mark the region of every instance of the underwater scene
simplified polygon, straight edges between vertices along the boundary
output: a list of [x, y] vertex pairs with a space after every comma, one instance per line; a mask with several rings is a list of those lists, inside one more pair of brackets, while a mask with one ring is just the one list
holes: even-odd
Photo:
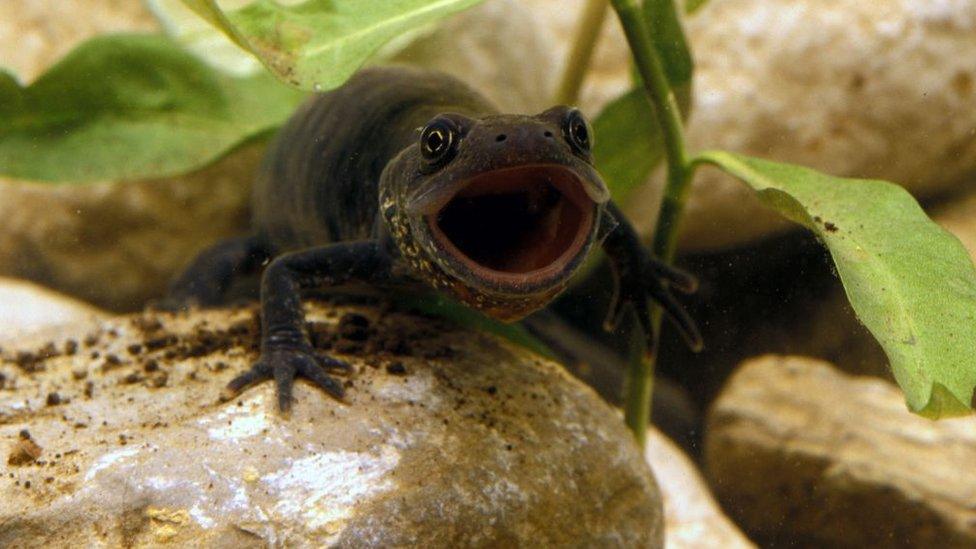
[[0, 547], [595, 547], [650, 548], [847, 547], [976, 548], [976, 0], [2, 0], [0, 21]]

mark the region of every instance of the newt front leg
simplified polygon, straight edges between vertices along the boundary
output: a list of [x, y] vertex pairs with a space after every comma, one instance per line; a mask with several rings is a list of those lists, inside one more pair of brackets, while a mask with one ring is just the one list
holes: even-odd
[[334, 244], [282, 255], [273, 261], [263, 273], [261, 288], [262, 333], [260, 358], [250, 369], [233, 379], [227, 386], [227, 397], [232, 397], [248, 386], [258, 382], [274, 378], [276, 385], [279, 409], [285, 413], [290, 409], [294, 379], [298, 376], [306, 378], [335, 398], [342, 399], [344, 395], [343, 386], [328, 371], [349, 371], [352, 367], [340, 360], [319, 354], [314, 349], [305, 330], [301, 296], [303, 290], [333, 286], [351, 282], [379, 283], [390, 279], [392, 260], [386, 248], [378, 241], [359, 241]]
[[671, 287], [687, 294], [697, 290], [697, 281], [692, 275], [668, 265], [657, 259], [644, 247], [635, 231], [614, 203], [610, 201], [606, 212], [615, 218], [619, 225], [606, 237], [603, 245], [614, 271], [616, 284], [614, 296], [604, 326], [609, 331], [618, 325], [628, 305], [632, 305], [647, 338], [649, 348], [655, 345], [649, 307], [651, 300], [658, 302], [673, 322], [692, 350], [699, 351], [703, 346], [702, 338], [693, 320], [671, 292]]

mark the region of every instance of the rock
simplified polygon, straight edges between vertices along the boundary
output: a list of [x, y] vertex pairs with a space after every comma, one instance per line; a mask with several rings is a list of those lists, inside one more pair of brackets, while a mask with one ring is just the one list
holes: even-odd
[[[879, 178], [897, 182], [923, 198], [959, 186], [976, 168], [976, 109], [976, 69], [971, 61], [976, 55], [976, 0], [939, 1], [897, 0], [880, 4], [855, 0], [772, 2], [761, 0], [711, 0], [685, 22], [696, 65], [694, 104], [686, 134], [690, 151], [717, 148], [805, 165], [839, 176]], [[711, 168], [697, 175], [683, 224], [682, 245], [689, 250], [706, 250], [741, 244], [792, 227], [776, 215], [764, 209], [745, 187]], [[590, 115], [631, 85], [627, 46], [616, 20], [610, 16], [603, 38], [595, 52], [594, 69], [583, 90], [581, 104]], [[584, 0], [525, 0], [539, 20], [562, 65]], [[655, 182], [632, 200], [631, 216], [647, 231], [653, 226], [660, 188]]]
[[264, 150], [259, 143], [240, 149], [209, 167], [185, 176], [119, 183], [111, 182], [80, 185], [53, 185], [10, 180], [0, 177], [0, 219], [5, 220], [0, 236], [0, 275], [30, 279], [112, 310], [137, 310], [148, 300], [162, 295], [173, 276], [199, 251], [219, 239], [239, 233], [247, 225], [250, 184]]
[[656, 472], [664, 502], [665, 526], [665, 546], [672, 549], [718, 547], [731, 549], [755, 547], [723, 513], [715, 501], [698, 469], [686, 455], [668, 438], [653, 428], [648, 430], [648, 440], [644, 451], [649, 465]]
[[[40, 449], [37, 459], [10, 468], [0, 487], [0, 546], [28, 541], [35, 546], [147, 545], [243, 546], [431, 546], [508, 545], [660, 546], [663, 540], [660, 494], [650, 471], [617, 414], [586, 387], [570, 378], [560, 367], [490, 336], [465, 332], [438, 321], [367, 308], [339, 308], [315, 302], [308, 305], [310, 331], [318, 347], [342, 351], [355, 368], [344, 406], [303, 382], [296, 384], [296, 406], [287, 420], [275, 411], [272, 383], [264, 383], [221, 405], [216, 400], [224, 384], [256, 358], [257, 324], [253, 307], [173, 315], [145, 314], [108, 320], [95, 331], [61, 331], [55, 336], [21, 342], [0, 367], [8, 386], [0, 395], [0, 455], [7, 459], [27, 435]], [[49, 347], [54, 350], [27, 364], [8, 361], [10, 357]], [[62, 352], [69, 340], [80, 342], [73, 355]]]
[[75, 0], [69, 3], [53, 0], [8, 1], [0, 4], [0, 55], [4, 68], [11, 70], [24, 82], [31, 82], [48, 67], [70, 51], [81, 42], [96, 35], [119, 32], [153, 32], [160, 29], [148, 10], [137, 0]]
[[934, 422], [908, 413], [899, 389], [879, 379], [850, 377], [835, 370], [828, 363], [799, 357], [764, 356], [745, 363], [733, 377], [712, 408], [706, 432], [705, 459], [707, 476], [725, 509], [755, 539], [766, 545], [838, 546], [973, 547], [976, 543], [976, 472], [968, 464], [976, 462], [976, 418], [972, 417]]
[[0, 339], [2, 341], [31, 332], [66, 324], [88, 322], [107, 317], [105, 313], [87, 304], [49, 290], [32, 283], [25, 281], [0, 277], [0, 324], [3, 328]]

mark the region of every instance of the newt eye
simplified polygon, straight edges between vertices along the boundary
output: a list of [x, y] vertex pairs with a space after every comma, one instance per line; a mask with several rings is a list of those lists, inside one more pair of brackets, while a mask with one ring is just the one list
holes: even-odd
[[591, 147], [591, 141], [589, 124], [579, 111], [573, 110], [568, 113], [564, 122], [563, 129], [564, 137], [577, 152], [583, 154], [588, 154]]
[[420, 146], [421, 154], [428, 163], [434, 165], [439, 165], [451, 159], [455, 153], [458, 139], [458, 130], [455, 124], [448, 118], [436, 118], [423, 129], [420, 139]]

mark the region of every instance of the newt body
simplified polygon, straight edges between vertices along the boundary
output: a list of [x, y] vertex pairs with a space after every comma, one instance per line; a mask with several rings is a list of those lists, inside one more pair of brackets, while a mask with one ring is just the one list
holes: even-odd
[[301, 301], [303, 291], [356, 282], [380, 286], [416, 284], [433, 287], [493, 317], [513, 322], [546, 305], [564, 289], [593, 246], [604, 246], [617, 277], [617, 297], [608, 317], [611, 326], [629, 304], [650, 334], [649, 299], [660, 301], [693, 346], [701, 343], [696, 329], [669, 289], [694, 290], [693, 278], [652, 258], [609, 197], [608, 190], [592, 165], [589, 126], [578, 110], [556, 106], [536, 116], [498, 114], [488, 101], [454, 78], [439, 73], [403, 68], [365, 69], [337, 90], [314, 96], [295, 113], [271, 145], [252, 196], [253, 234], [223, 242], [202, 253], [174, 284], [168, 302], [218, 305], [234, 277], [254, 272], [267, 263], [261, 279], [262, 338], [259, 362], [229, 383], [231, 394], [263, 379], [276, 379], [280, 408], [289, 409], [294, 377], [305, 377], [335, 397], [343, 397], [342, 385], [327, 371], [349, 369], [344, 362], [314, 353], [305, 332]]

